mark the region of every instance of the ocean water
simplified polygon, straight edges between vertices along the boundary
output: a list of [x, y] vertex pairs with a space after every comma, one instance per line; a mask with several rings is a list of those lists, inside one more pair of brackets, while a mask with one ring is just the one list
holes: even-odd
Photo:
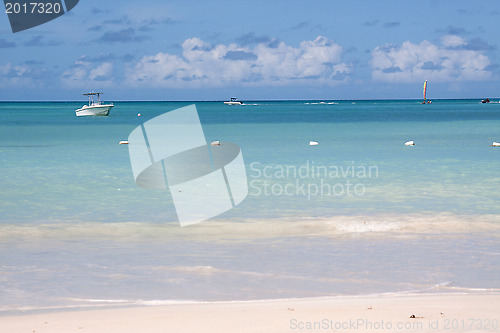
[[[82, 102], [42, 102], [20, 103], [0, 102], [0, 312], [61, 308], [167, 304], [172, 302], [238, 300], [392, 293], [465, 292], [500, 292], [500, 148], [490, 147], [492, 141], [500, 141], [500, 103], [481, 104], [478, 100], [436, 100], [425, 106], [414, 100], [381, 100], [377, 101], [253, 101], [241, 106], [226, 106], [221, 102], [116, 102], [109, 117], [75, 117], [74, 111]], [[239, 144], [245, 162], [249, 192], [247, 198], [235, 208], [205, 222], [180, 228], [169, 191], [138, 188], [134, 181], [127, 146], [117, 144], [144, 122], [163, 113], [195, 103], [207, 142], [218, 140]], [[413, 139], [416, 146], [403, 145]], [[318, 141], [318, 146], [310, 146], [309, 141]]]

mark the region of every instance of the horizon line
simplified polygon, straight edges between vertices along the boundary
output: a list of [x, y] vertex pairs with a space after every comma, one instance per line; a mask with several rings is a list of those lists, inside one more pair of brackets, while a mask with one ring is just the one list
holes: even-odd
[[[366, 99], [253, 99], [239, 100], [243, 102], [273, 102], [296, 101], [389, 101], [419, 101], [424, 99], [422, 98], [371, 98]], [[224, 102], [228, 100], [153, 100], [114, 100], [110, 102]], [[69, 102], [73, 103], [82, 102], [82, 100], [0, 100], [0, 103], [19, 102], [19, 103], [26, 102]], [[427, 100], [439, 100], [443, 101], [448, 100], [483, 100], [486, 98], [478, 97], [470, 97], [468, 98], [433, 98]], [[500, 97], [486, 97], [489, 99], [500, 99]]]

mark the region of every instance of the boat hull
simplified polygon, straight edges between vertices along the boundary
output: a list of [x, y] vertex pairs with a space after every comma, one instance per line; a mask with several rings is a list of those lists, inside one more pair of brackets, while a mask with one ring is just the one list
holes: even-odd
[[244, 103], [237, 101], [238, 102], [233, 102], [227, 101], [225, 102], [224, 103], [224, 104], [229, 105], [241, 105]]
[[101, 105], [89, 106], [85, 106], [75, 111], [77, 117], [78, 116], [108, 116], [110, 111], [110, 110], [115, 106], [111, 104], [109, 105]]

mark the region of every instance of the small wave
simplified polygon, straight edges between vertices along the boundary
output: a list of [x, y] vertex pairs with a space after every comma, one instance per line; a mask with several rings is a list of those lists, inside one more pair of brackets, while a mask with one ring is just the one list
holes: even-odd
[[445, 281], [445, 282], [438, 283], [428, 288], [419, 291], [425, 291], [440, 290], [448, 288], [451, 286], [453, 282], [449, 281]]
[[464, 287], [454, 286], [452, 281], [444, 281], [431, 286], [427, 288], [415, 290], [415, 292], [422, 293], [434, 291], [463, 292], [477, 293], [478, 292], [499, 292], [500, 288], [482, 288]]
[[13, 306], [0, 306], [0, 315], [22, 312], [24, 313], [28, 312], [53, 311], [100, 309], [121, 307], [138, 306], [156, 306], [169, 305], [192, 304], [205, 303], [197, 300], [178, 300], [174, 299], [170, 300], [163, 300], [125, 299], [98, 299], [76, 298], [62, 298], [61, 300], [72, 303], [71, 304], [59, 305], [35, 306], [37, 305]]
[[90, 303], [116, 303], [114, 304], [127, 303], [131, 301], [123, 300], [119, 300], [121, 299], [116, 300], [112, 299], [107, 300], [105, 299], [87, 299], [83, 301], [86, 301]]
[[225, 241], [250, 240], [280, 237], [299, 237], [304, 236], [337, 237], [347, 235], [385, 235], [408, 236], [422, 234], [469, 234], [475, 232], [489, 232], [492, 237], [500, 236], [500, 215], [458, 215], [444, 213], [440, 214], [387, 214], [372, 216], [356, 215], [352, 216], [263, 218], [255, 218], [241, 219], [237, 221], [227, 220], [208, 221], [181, 229], [176, 223], [166, 224], [133, 222], [111, 223], [85, 222], [81, 223], [62, 222], [43, 224], [15, 225], [0, 225], [0, 242], [22, 242], [28, 244], [42, 239], [49, 240], [109, 240], [131, 242], [178, 240], [216, 240]]
[[320, 102], [306, 102], [303, 104], [308, 105], [336, 105], [340, 103], [335, 102], [326, 102], [322, 101]]
[[276, 277], [275, 274], [268, 273], [264, 273], [249, 271], [244, 271], [225, 269], [218, 268], [211, 266], [160, 266], [155, 268], [156, 270], [173, 271], [186, 274], [206, 276], [206, 275], [225, 274], [258, 277], [266, 278], [271, 277]]
[[500, 288], [480, 288], [464, 287], [460, 287], [457, 286], [453, 287], [448, 287], [447, 289], [459, 291], [468, 292], [500, 292]]
[[155, 306], [168, 305], [183, 304], [198, 303], [194, 300], [154, 300], [132, 299], [123, 300], [121, 299], [93, 299], [75, 298], [71, 298], [67, 299], [74, 302], [83, 303], [93, 304], [108, 305], [112, 304], [127, 305], [144, 305]]
[[233, 277], [238, 276], [242, 278], [253, 278], [264, 280], [271, 279], [275, 279], [291, 281], [300, 281], [330, 283], [344, 283], [348, 282], [360, 285], [366, 283], [366, 280], [350, 278], [346, 280], [347, 279], [332, 277], [315, 277], [292, 274], [284, 274], [268, 272], [263, 272], [217, 268], [212, 266], [158, 266], [151, 269], [154, 271], [162, 271], [166, 272], [171, 271], [187, 275], [202, 276], [206, 276], [219, 275], [219, 277], [224, 275]]
[[175, 271], [200, 275], [210, 275], [218, 273], [226, 272], [225, 270], [219, 269], [212, 266], [177, 266], [175, 267], [171, 267], [170, 269]]

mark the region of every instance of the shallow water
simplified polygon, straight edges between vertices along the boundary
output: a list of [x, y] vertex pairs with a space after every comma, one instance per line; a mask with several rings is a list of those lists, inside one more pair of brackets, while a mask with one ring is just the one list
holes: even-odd
[[[0, 103], [0, 281], [1, 311], [32, 308], [141, 303], [152, 304], [182, 300], [230, 300], [383, 293], [497, 291], [500, 261], [499, 149], [489, 146], [499, 140], [500, 104], [485, 105], [473, 100], [438, 100], [429, 105], [406, 101], [312, 101], [252, 102], [248, 105], [228, 107], [219, 102], [196, 102], [206, 139], [233, 142], [240, 146], [246, 166], [249, 196], [237, 207], [209, 221], [181, 229], [169, 191], [141, 189], [134, 183], [127, 147], [117, 143], [128, 138], [131, 131], [146, 120], [193, 102], [117, 102], [109, 117], [75, 117], [73, 111], [82, 103]], [[415, 140], [416, 146], [403, 146], [407, 140]], [[308, 146], [311, 140], [319, 142], [319, 146]]]

